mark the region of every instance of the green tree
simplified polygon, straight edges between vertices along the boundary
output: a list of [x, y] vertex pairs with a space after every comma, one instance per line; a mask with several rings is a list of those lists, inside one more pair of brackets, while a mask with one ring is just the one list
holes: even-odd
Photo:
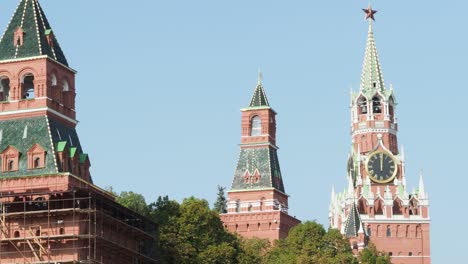
[[269, 240], [267, 239], [251, 238], [253, 239], [240, 239], [241, 247], [241, 251], [238, 256], [237, 263], [242, 264], [249, 264], [254, 263], [259, 264], [263, 263], [266, 255], [272, 246]]
[[219, 213], [219, 214], [226, 213], [227, 213], [227, 200], [225, 196], [225, 189], [227, 188], [218, 185], [218, 190], [216, 202], [215, 201], [213, 210]]
[[360, 252], [360, 256], [359, 257], [360, 263], [365, 264], [391, 264], [390, 256], [387, 254], [383, 252], [378, 251], [376, 247], [371, 243], [370, 243], [367, 248]]
[[310, 263], [337, 264], [351, 264], [358, 263], [353, 255], [348, 241], [336, 230], [331, 229], [327, 232], [322, 225], [315, 222], [306, 222], [295, 227], [291, 230], [288, 237], [284, 240], [277, 243], [267, 256], [266, 264], [277, 264], [281, 263], [288, 264], [306, 264]]
[[149, 212], [149, 209], [143, 195], [135, 193], [130, 191], [128, 192], [125, 191], [120, 193], [121, 194], [116, 197], [117, 202], [126, 207], [131, 209], [140, 214], [144, 216], [148, 216]]

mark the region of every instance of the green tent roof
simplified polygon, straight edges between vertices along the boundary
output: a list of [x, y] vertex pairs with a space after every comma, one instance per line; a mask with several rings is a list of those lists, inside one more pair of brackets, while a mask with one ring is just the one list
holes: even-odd
[[[38, 1], [39, 0], [21, 0], [13, 16], [0, 41], [0, 61], [5, 60], [20, 59], [41, 56], [46, 56], [67, 66], [69, 65], [62, 50], [57, 40], [53, 34], [51, 27]], [[23, 41], [23, 45], [15, 45], [14, 35], [18, 28], [22, 29], [24, 33]], [[47, 38], [48, 35], [52, 35], [53, 45], [49, 45]]]

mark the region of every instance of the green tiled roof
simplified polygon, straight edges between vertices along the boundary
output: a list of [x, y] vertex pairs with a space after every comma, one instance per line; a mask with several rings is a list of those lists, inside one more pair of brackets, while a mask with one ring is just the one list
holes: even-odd
[[83, 154], [85, 153], [81, 154], [80, 155], [80, 161], [78, 161], [82, 164], [85, 163], [86, 159], [87, 161], [88, 155], [89, 154]]
[[[19, 170], [11, 172], [0, 172], [0, 178], [11, 177], [23, 177], [36, 175], [51, 174], [59, 172], [56, 166], [57, 162], [54, 153], [67, 146], [73, 147], [77, 153], [82, 153], [80, 143], [75, 129], [67, 127], [61, 123], [53, 120], [44, 116], [45, 117], [38, 117], [18, 119], [0, 121], [0, 153], [9, 146], [14, 146], [20, 152], [19, 161]], [[27, 166], [27, 152], [34, 144], [39, 144], [46, 152], [45, 168], [30, 170]]]
[[368, 91], [385, 91], [384, 80], [382, 71], [375, 42], [373, 30], [373, 22], [369, 19], [369, 28], [365, 56], [362, 73], [361, 80], [361, 90]]
[[353, 237], [358, 237], [358, 235], [359, 231], [362, 226], [362, 224], [360, 216], [358, 210], [357, 212], [356, 204], [353, 202], [350, 213], [347, 220], [346, 219], [345, 228], [345, 233], [346, 237], [350, 238]]
[[77, 148], [76, 147], [72, 147], [71, 149], [70, 147], [70, 157], [72, 157], [72, 159], [75, 155], [77, 151]]
[[[69, 65], [62, 50], [55, 36], [52, 34], [52, 39], [54, 44], [50, 46], [47, 41], [46, 36], [52, 33], [52, 29], [38, 1], [39, 0], [21, 0], [13, 16], [0, 41], [0, 61], [4, 60], [19, 59], [40, 56], [46, 56], [67, 66]], [[24, 38], [23, 45], [18, 46], [14, 44], [14, 33], [20, 27], [24, 32]]]
[[259, 83], [256, 87], [256, 88], [252, 97], [249, 107], [269, 107], [269, 103], [264, 89], [261, 83]]
[[[265, 147], [257, 148], [241, 149], [240, 155], [232, 183], [231, 190], [250, 190], [270, 188], [276, 189], [284, 193], [285, 192], [280, 168], [276, 149], [267, 146]], [[257, 182], [255, 179], [255, 174], [257, 170], [260, 176]], [[246, 180], [246, 175], [251, 175], [251, 180]]]

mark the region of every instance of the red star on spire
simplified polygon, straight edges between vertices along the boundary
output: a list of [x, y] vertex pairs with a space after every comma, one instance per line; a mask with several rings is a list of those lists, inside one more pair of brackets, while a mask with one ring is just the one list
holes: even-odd
[[378, 11], [371, 9], [373, 8], [369, 5], [367, 9], [362, 9], [366, 14], [366, 20], [371, 19], [374, 21], [375, 21], [375, 17], [374, 16]]

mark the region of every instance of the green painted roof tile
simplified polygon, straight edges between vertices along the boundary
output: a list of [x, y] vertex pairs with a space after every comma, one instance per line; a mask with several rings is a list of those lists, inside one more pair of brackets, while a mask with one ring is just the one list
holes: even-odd
[[81, 164], [85, 163], [88, 158], [88, 154], [83, 153], [79, 156], [80, 158], [80, 162], [79, 160], [80, 164]]
[[64, 151], [67, 144], [67, 142], [65, 141], [61, 141], [57, 143], [57, 152], [62, 152]]
[[262, 84], [259, 82], [255, 90], [250, 103], [249, 107], [269, 107], [269, 103], [264, 89]]

